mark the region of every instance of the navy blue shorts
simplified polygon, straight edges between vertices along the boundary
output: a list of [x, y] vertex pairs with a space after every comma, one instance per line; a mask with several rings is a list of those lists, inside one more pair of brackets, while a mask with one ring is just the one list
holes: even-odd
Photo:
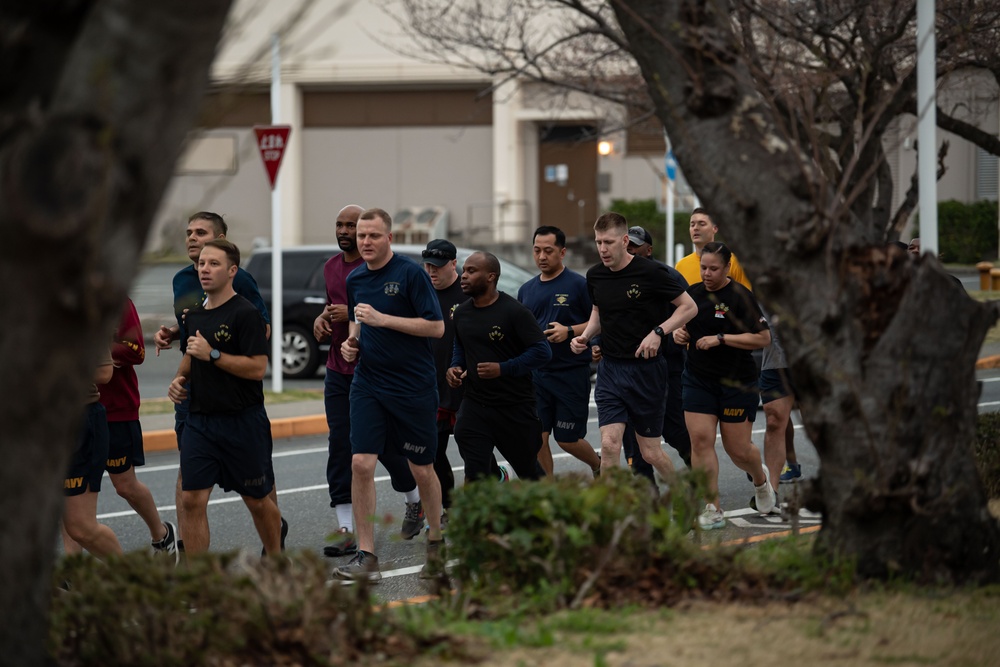
[[596, 385], [594, 395], [598, 410], [599, 427], [615, 423], [630, 424], [641, 437], [659, 438], [662, 430], [668, 383], [668, 368], [664, 355], [658, 355], [652, 359], [623, 360], [604, 357], [598, 365]]
[[109, 442], [109, 449], [106, 464], [107, 471], [112, 474], [126, 473], [130, 468], [144, 465], [144, 455], [142, 433], [139, 420], [120, 422], [108, 422]]
[[436, 457], [438, 432], [437, 425], [438, 396], [436, 391], [430, 391], [421, 396], [409, 396], [404, 398], [377, 393], [364, 383], [359, 383], [356, 376], [351, 389], [350, 402], [351, 442], [353, 454], [382, 454], [387, 447], [393, 448], [415, 465], [432, 465]]
[[183, 490], [199, 490], [211, 488], [217, 484], [226, 491], [235, 491], [241, 495], [259, 499], [268, 495], [272, 491], [274, 481], [271, 460], [273, 446], [270, 423], [263, 405], [248, 408], [238, 413], [218, 414], [188, 413], [184, 427], [180, 461]]
[[85, 417], [64, 483], [64, 496], [81, 495], [89, 490], [96, 493], [100, 491], [108, 452], [108, 430], [105, 408], [98, 402], [87, 404]]
[[538, 416], [541, 421], [543, 432], [550, 432], [558, 443], [573, 443], [585, 437], [587, 432], [591, 383], [589, 364], [572, 368], [554, 371], [544, 370], [536, 370], [533, 374], [533, 382], [535, 387]]
[[759, 398], [756, 388], [751, 384], [739, 384], [722, 381], [709, 381], [696, 376], [685, 370], [682, 377], [683, 391], [683, 406], [685, 412], [714, 415], [722, 422], [731, 423], [740, 423], [746, 421], [754, 422]]
[[762, 404], [765, 404], [778, 399], [794, 395], [793, 389], [786, 368], [778, 369], [762, 370], [759, 377], [758, 387]]

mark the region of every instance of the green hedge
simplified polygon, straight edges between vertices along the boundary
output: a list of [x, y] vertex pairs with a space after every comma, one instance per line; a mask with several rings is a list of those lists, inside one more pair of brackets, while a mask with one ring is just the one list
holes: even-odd
[[974, 264], [980, 261], [997, 259], [998, 253], [998, 203], [984, 200], [969, 204], [965, 204], [954, 200], [949, 200], [938, 204], [939, 247], [941, 261], [948, 263]]

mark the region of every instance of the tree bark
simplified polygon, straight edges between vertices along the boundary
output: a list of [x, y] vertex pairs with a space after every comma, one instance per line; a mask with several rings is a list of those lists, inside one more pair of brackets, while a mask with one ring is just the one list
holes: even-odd
[[754, 282], [755, 292], [778, 319], [806, 429], [821, 458], [821, 470], [809, 503], [825, 517], [816, 548], [835, 556], [855, 559], [861, 575], [883, 577], [898, 572], [928, 580], [993, 581], [1000, 573], [1000, 530], [985, 509], [985, 497], [970, 453], [977, 412], [974, 363], [987, 329], [997, 320], [997, 306], [973, 302], [929, 256], [914, 262], [907, 254], [868, 244], [871, 232], [827, 186], [819, 169], [777, 130], [772, 112], [757, 92], [733, 34], [726, 2], [611, 0], [686, 177], [728, 238]]
[[47, 612], [52, 591], [50, 580], [62, 501], [62, 482], [81, 422], [83, 401], [100, 349], [107, 346], [151, 222], [208, 82], [208, 73], [229, 7], [229, 0], [179, 0], [169, 3], [137, 3], [130, 0], [12, 3], [0, 10], [0, 80], [7, 84], [0, 105], [0, 232], [6, 241], [0, 248], [0, 283], [6, 287], [0, 314], [6, 325], [0, 344], [0, 376], [6, 380], [0, 407], [0, 456], [3, 493], [0, 497], [0, 608], [7, 612], [0, 626], [0, 653], [5, 664], [36, 665], [46, 662]]

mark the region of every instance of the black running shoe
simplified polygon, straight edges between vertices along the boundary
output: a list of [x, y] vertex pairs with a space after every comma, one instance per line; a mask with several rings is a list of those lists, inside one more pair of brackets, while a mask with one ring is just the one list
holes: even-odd
[[420, 534], [424, 526], [425, 521], [425, 517], [421, 502], [418, 501], [414, 503], [406, 503], [406, 507], [404, 519], [401, 526], [400, 535], [404, 540], [409, 540]]

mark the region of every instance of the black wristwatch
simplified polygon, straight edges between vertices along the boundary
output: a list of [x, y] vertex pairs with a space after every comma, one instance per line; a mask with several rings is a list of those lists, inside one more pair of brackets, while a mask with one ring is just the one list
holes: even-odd
[[210, 363], [214, 363], [218, 361], [221, 357], [221, 352], [217, 349], [213, 348], [210, 353], [209, 358]]
[[667, 335], [664, 331], [661, 326], [656, 326], [653, 331], [656, 334], [662, 338], [663, 338]]
[[716, 334], [720, 344], [720, 345], [725, 346], [726, 344], [725, 339], [725, 335], [722, 333]]
[[574, 336], [574, 328], [571, 326], [567, 326], [567, 339], [575, 337]]

